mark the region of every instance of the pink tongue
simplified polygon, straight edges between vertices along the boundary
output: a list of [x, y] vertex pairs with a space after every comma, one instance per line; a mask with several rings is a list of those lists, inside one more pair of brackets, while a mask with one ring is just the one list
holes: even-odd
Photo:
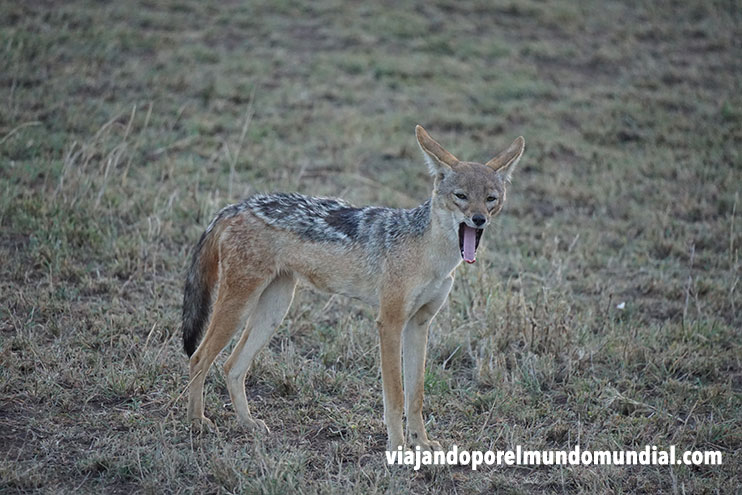
[[465, 262], [472, 263], [475, 261], [475, 244], [476, 230], [468, 226], [464, 225], [463, 230], [463, 258]]

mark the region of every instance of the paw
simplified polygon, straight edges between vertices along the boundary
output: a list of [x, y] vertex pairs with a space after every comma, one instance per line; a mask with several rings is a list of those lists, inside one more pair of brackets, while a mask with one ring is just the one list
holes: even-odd
[[266, 435], [270, 434], [270, 430], [264, 421], [259, 419], [249, 418], [242, 421], [243, 425], [252, 432], [256, 435]]
[[209, 419], [204, 416], [199, 417], [191, 418], [191, 429], [201, 433], [205, 430], [205, 431], [209, 432], [213, 432], [218, 431], [215, 424]]
[[387, 446], [387, 450], [391, 451], [395, 451], [400, 449], [404, 450], [405, 448], [405, 442], [400, 439], [391, 439], [391, 437], [388, 441]]
[[410, 436], [410, 448], [415, 449], [418, 445], [422, 451], [439, 451], [443, 450], [441, 444], [437, 441], [428, 439], [426, 434], [412, 433]]
[[422, 442], [418, 442], [417, 445], [419, 445], [422, 451], [441, 451], [444, 449], [438, 441], [428, 439], [428, 440]]

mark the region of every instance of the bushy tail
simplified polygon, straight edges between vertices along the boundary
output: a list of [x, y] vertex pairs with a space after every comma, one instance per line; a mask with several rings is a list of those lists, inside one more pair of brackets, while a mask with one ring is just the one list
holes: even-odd
[[194, 251], [190, 268], [187, 275], [184, 292], [183, 303], [182, 322], [184, 350], [189, 357], [194, 353], [200, 341], [211, 310], [212, 291], [216, 282], [218, 274], [218, 263], [219, 259], [217, 242], [219, 227], [213, 225], [203, 233]]

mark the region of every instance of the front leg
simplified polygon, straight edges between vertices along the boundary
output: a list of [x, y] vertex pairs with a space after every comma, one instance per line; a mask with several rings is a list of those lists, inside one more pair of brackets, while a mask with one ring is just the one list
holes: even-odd
[[404, 438], [402, 420], [404, 398], [402, 386], [401, 367], [401, 336], [405, 319], [402, 309], [393, 309], [382, 304], [381, 311], [377, 322], [380, 340], [383, 397], [384, 401], [384, 419], [387, 429], [389, 450], [396, 450], [399, 446], [404, 447]]
[[443, 282], [439, 290], [433, 299], [420, 308], [407, 323], [403, 334], [405, 410], [407, 421], [407, 429], [411, 445], [418, 445], [424, 450], [442, 450], [440, 443], [429, 439], [426, 432], [422, 412], [424, 389], [424, 378], [427, 340], [430, 323], [447, 298], [453, 281], [452, 277]]

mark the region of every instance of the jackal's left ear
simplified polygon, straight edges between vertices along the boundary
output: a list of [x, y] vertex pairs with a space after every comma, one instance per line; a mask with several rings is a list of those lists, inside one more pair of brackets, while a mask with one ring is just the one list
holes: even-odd
[[509, 182], [513, 171], [524, 152], [525, 142], [523, 137], [519, 136], [508, 148], [486, 163], [487, 166], [501, 173], [506, 181]]
[[459, 164], [459, 160], [453, 155], [447, 151], [429, 135], [422, 126], [417, 125], [415, 130], [418, 143], [423, 153], [430, 172], [432, 176], [437, 177], [442, 174], [450, 172], [455, 166]]

